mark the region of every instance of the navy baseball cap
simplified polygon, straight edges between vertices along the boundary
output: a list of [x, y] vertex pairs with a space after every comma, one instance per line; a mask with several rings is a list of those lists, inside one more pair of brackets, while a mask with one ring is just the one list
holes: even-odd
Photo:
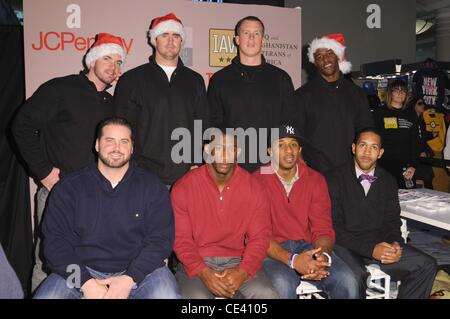
[[[305, 140], [303, 136], [301, 136], [298, 130], [295, 126], [287, 124], [284, 124], [278, 127], [278, 136], [277, 140], [280, 139], [289, 137], [290, 138], [296, 138], [300, 145], [302, 145], [305, 141]], [[275, 140], [276, 136], [271, 136], [270, 141], [270, 146]]]

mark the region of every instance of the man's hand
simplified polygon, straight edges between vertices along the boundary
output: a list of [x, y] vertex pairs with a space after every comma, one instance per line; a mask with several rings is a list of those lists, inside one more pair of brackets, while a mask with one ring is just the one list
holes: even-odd
[[85, 282], [81, 288], [81, 289], [83, 293], [83, 298], [86, 299], [103, 299], [108, 290], [107, 286], [98, 282], [96, 279], [92, 278]]
[[382, 264], [391, 264], [399, 261], [401, 256], [401, 249], [400, 245], [396, 242], [395, 242], [391, 244], [384, 242], [382, 242], [377, 244], [374, 248], [372, 255], [373, 258], [377, 260], [381, 261]]
[[49, 191], [51, 191], [51, 190], [56, 183], [60, 180], [59, 173], [60, 175], [60, 169], [55, 167], [53, 167], [51, 171], [45, 178], [40, 181], [43, 186]]
[[241, 286], [247, 278], [248, 277], [248, 273], [244, 270], [240, 268], [235, 267], [233, 268], [229, 268], [224, 270], [220, 275], [215, 275], [217, 276], [226, 284], [228, 288], [234, 292], [240, 289]]
[[234, 291], [227, 286], [226, 283], [221, 280], [221, 277], [224, 277], [222, 273], [216, 271], [206, 266], [198, 275], [200, 279], [201, 279], [203, 283], [210, 292], [219, 297], [224, 297], [229, 298], [233, 297]]
[[104, 285], [109, 287], [107, 292], [104, 296], [104, 299], [126, 299], [129, 297], [131, 290], [135, 283], [131, 277], [127, 275], [119, 275], [121, 276], [116, 276], [101, 280], [97, 279], [97, 283]]
[[[321, 248], [316, 248], [318, 249], [313, 249], [304, 251], [296, 256], [294, 260], [294, 269], [298, 272], [304, 276], [300, 278], [310, 280], [320, 280], [328, 276], [329, 272], [325, 269], [330, 266], [326, 257], [321, 254]], [[319, 260], [314, 260], [313, 255], [318, 255]]]

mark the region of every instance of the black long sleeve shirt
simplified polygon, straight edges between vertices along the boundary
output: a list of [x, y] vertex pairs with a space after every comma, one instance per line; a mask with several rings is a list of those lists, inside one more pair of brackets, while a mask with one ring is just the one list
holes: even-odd
[[[172, 184], [184, 174], [192, 165], [201, 163], [202, 151], [201, 130], [197, 130], [200, 138], [195, 135], [194, 120], [202, 120], [202, 130], [207, 129], [208, 107], [204, 81], [200, 74], [183, 65], [181, 58], [169, 81], [165, 72], [156, 62], [154, 56], [150, 56], [149, 62], [126, 72], [120, 79], [117, 85], [114, 98], [116, 114], [127, 118], [131, 123], [135, 131], [134, 146], [134, 157], [140, 166], [155, 174], [167, 185]], [[190, 142], [190, 148], [186, 146], [183, 153], [176, 150], [175, 145], [183, 140], [176, 134], [172, 140], [172, 134], [176, 129], [180, 129], [189, 134], [191, 139], [183, 142]], [[184, 154], [185, 158], [174, 159], [172, 155], [174, 149], [175, 155]]]
[[98, 92], [94, 83], [90, 81], [85, 74], [81, 73], [53, 79], [41, 85], [36, 91], [23, 105], [13, 123], [12, 130], [20, 151], [34, 177], [41, 180], [49, 174], [53, 167], [59, 168], [62, 175], [75, 171], [92, 163], [95, 158], [94, 147], [96, 127], [99, 121], [114, 114], [112, 96], [106, 91]]
[[337, 82], [329, 83], [319, 75], [296, 91], [297, 114], [293, 116], [297, 122], [298, 129], [309, 142], [311, 148], [304, 149], [304, 155], [306, 160], [311, 167], [323, 173], [352, 159], [351, 148], [356, 132], [360, 129], [373, 126], [373, 121], [365, 94], [363, 90], [342, 76]]

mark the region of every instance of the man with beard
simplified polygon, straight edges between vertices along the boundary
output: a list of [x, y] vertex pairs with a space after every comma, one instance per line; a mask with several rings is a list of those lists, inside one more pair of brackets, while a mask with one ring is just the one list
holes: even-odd
[[308, 52], [309, 61], [315, 64], [319, 75], [298, 89], [296, 95], [297, 115], [292, 114], [292, 118], [296, 121], [297, 126], [302, 134], [310, 143], [312, 148], [305, 150], [305, 159], [309, 166], [323, 174], [329, 170], [351, 160], [350, 147], [357, 131], [363, 128], [373, 126], [373, 121], [366, 96], [362, 89], [342, 76], [351, 71], [351, 63], [345, 59], [344, 39], [342, 34], [333, 34], [324, 37], [315, 39], [311, 42]]
[[12, 130], [20, 152], [28, 166], [29, 172], [39, 184], [37, 195], [35, 242], [36, 263], [33, 271], [32, 284], [33, 291], [47, 275], [39, 251], [40, 242], [39, 237], [39, 226], [48, 195], [54, 185], [59, 181], [60, 177], [80, 169], [91, 163], [95, 158], [93, 147], [96, 125], [102, 120], [114, 114], [112, 96], [106, 91], [119, 76], [121, 72], [121, 66], [125, 61], [126, 55], [122, 39], [107, 33], [99, 33], [96, 41], [85, 56], [85, 63], [87, 70], [75, 74], [53, 79], [41, 85], [33, 95], [28, 99], [20, 110], [13, 124]]
[[184, 299], [205, 299], [217, 297], [230, 298], [241, 296], [247, 299], [264, 298], [279, 298], [261, 266], [268, 246], [271, 231], [269, 206], [264, 191], [257, 181], [245, 170], [235, 163], [239, 151], [236, 145], [236, 136], [215, 132], [211, 143], [205, 146], [205, 150], [208, 155], [207, 164], [190, 171], [176, 183], [171, 194], [176, 224], [176, 232], [174, 250], [179, 260], [176, 274]]
[[294, 126], [284, 125], [279, 128], [279, 134], [277, 139], [273, 141], [268, 151], [272, 159], [272, 163], [260, 168], [254, 175], [264, 186], [270, 199], [272, 227], [272, 238], [263, 265], [280, 297], [284, 299], [297, 299], [296, 287], [300, 284], [300, 279], [309, 280], [320, 289], [326, 292], [331, 299], [338, 299], [359, 298], [358, 284], [350, 269], [333, 251], [335, 236], [331, 219], [331, 204], [325, 179], [322, 175], [305, 165], [301, 158], [302, 147], [305, 143]]
[[98, 162], [64, 178], [55, 186], [50, 197], [43, 222], [43, 251], [52, 273], [39, 287], [34, 298], [39, 299], [94, 299], [163, 299], [180, 297], [178, 285], [173, 275], [163, 262], [169, 255], [172, 249], [174, 237], [174, 225], [173, 214], [167, 189], [156, 176], [130, 163], [130, 158], [133, 151], [133, 138], [131, 125], [124, 118], [108, 118], [99, 124], [95, 148], [98, 153]]

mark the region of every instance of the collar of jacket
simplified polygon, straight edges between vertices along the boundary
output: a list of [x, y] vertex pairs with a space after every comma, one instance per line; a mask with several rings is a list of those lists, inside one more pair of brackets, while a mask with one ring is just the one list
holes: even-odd
[[97, 91], [97, 89], [94, 83], [92, 81], [91, 82], [87, 76], [88, 71], [86, 70], [84, 70], [79, 72], [79, 77], [83, 79], [82, 81], [99, 93], [105, 92], [107, 90], [112, 86], [111, 84], [107, 84], [104, 90], [102, 91]]
[[255, 67], [255, 73], [251, 79], [250, 78], [245, 69], [246, 66], [241, 63], [240, 59], [238, 54], [232, 61], [232, 65], [234, 66], [236, 71], [244, 77], [244, 79], [249, 80], [253, 80], [258, 72], [262, 71], [265, 67], [267, 63], [263, 55], [261, 55], [261, 64], [253, 67]]
[[[149, 57], [149, 63], [154, 66], [156, 66], [160, 68], [161, 68], [156, 61], [155, 56], [154, 54]], [[179, 56], [177, 65], [176, 70], [177, 70], [183, 67], [184, 65], [184, 64], [181, 59], [181, 56], [180, 58]]]
[[100, 182], [104, 190], [108, 193], [114, 192], [117, 189], [127, 181], [133, 173], [136, 168], [136, 165], [133, 160], [130, 160], [128, 170], [115, 188], [112, 188], [111, 182], [100, 172], [96, 163], [91, 164], [91, 170], [94, 175]]
[[[315, 79], [322, 87], [329, 88], [329, 89], [333, 88], [329, 83], [331, 82], [327, 82], [318, 72], [317, 75]], [[337, 85], [337, 87], [340, 87], [342, 85], [343, 81], [347, 81], [349, 80], [345, 79], [343, 74], [341, 73], [343, 72], [339, 72], [339, 79], [335, 82]]]
[[[237, 67], [241, 70], [242, 70], [244, 66], [241, 62], [241, 60], [239, 57], [239, 52], [231, 61], [231, 63]], [[255, 69], [259, 71], [260, 70], [267, 64], [266, 59], [263, 57], [265, 56], [261, 54], [261, 64], [259, 65], [255, 65]]]

